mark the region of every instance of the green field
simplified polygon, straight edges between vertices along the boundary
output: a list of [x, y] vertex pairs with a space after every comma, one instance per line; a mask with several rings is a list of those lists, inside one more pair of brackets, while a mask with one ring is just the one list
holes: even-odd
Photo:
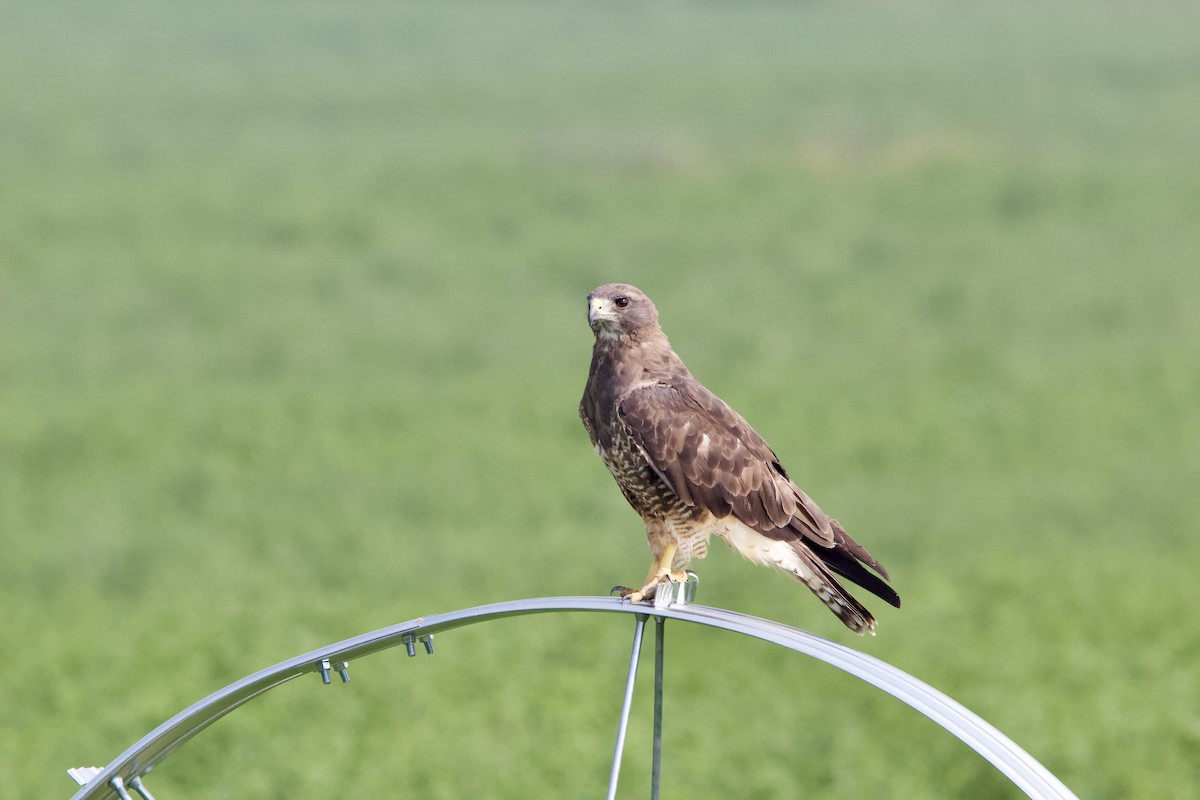
[[[631, 281], [655, 298], [671, 341], [696, 375], [743, 413], [774, 446], [797, 481], [890, 569], [904, 608], [874, 602], [880, 635], [858, 640], [804, 590], [717, 547], [700, 567], [700, 602], [776, 619], [865, 650], [945, 691], [1005, 732], [1084, 798], [1200, 797], [1200, 200], [1200, 5], [1179, 2], [903, 3], [6, 3], [0, 21], [0, 638], [0, 773], [13, 797], [68, 797], [67, 767], [106, 763], [170, 715], [245, 674], [329, 642], [423, 615], [523, 597], [592, 594], [641, 579], [649, 559], [640, 524], [593, 453], [575, 413], [591, 348], [583, 297], [600, 282]], [[352, 664], [353, 683], [323, 688], [315, 677], [284, 686], [213, 726], [161, 765], [146, 782], [159, 798], [416, 797], [602, 797], [632, 629], [626, 618], [580, 615], [506, 621], [444, 634], [433, 658], [392, 651]], [[963, 744], [899, 702], [819, 663], [750, 640], [676, 624], [670, 628], [664, 798], [1011, 798], [1019, 792]], [[650, 709], [648, 683], [637, 695], [621, 797], [646, 797]]]

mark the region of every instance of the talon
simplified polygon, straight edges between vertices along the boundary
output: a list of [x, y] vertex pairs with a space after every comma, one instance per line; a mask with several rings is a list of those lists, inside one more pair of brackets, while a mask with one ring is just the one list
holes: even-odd
[[652, 583], [637, 590], [620, 585], [615, 586], [609, 591], [610, 596], [616, 594], [623, 600], [632, 603], [636, 603], [653, 600], [656, 593], [658, 583]]
[[610, 596], [616, 594], [624, 601], [635, 603], [652, 600], [655, 594], [656, 585], [652, 584], [641, 589], [636, 590], [620, 585], [615, 586], [609, 591]]
[[645, 597], [645, 589], [641, 590], [637, 590], [621, 585], [616, 585], [610, 591], [610, 596], [615, 593], [623, 600], [629, 602], [634, 603], [641, 602]]

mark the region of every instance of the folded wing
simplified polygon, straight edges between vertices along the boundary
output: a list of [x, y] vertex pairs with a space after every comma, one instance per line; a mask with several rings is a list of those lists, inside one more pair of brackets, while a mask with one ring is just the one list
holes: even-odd
[[685, 503], [706, 509], [720, 520], [730, 516], [770, 539], [805, 542], [829, 568], [898, 607], [899, 596], [864, 564], [887, 579], [887, 571], [790, 480], [771, 447], [738, 413], [689, 375], [683, 380], [649, 382], [633, 388], [617, 401], [618, 422], [639, 446], [648, 463]]

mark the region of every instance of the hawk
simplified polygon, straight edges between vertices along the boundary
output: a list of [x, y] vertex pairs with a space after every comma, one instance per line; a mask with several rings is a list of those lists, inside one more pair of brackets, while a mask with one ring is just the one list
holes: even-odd
[[628, 502], [643, 520], [653, 559], [644, 585], [636, 590], [618, 587], [622, 595], [635, 603], [652, 597], [660, 582], [685, 580], [685, 569], [692, 560], [705, 557], [710, 536], [717, 533], [734, 550], [753, 563], [773, 567], [808, 587], [845, 625], [858, 634], [875, 632], [876, 620], [843, 586], [836, 573], [899, 608], [900, 598], [886, 582], [889, 573], [831, 517], [827, 516], [790, 478], [773, 450], [745, 419], [694, 378], [672, 347], [660, 326], [656, 307], [642, 291], [628, 284], [606, 284], [588, 294], [588, 322], [596, 336], [589, 372], [579, 411], [588, 435]]

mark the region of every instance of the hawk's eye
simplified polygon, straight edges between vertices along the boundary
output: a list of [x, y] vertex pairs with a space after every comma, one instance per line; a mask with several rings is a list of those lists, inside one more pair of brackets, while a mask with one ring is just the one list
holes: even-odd
[[614, 299], [614, 304], [619, 308], [624, 308], [628, 306], [630, 302], [630, 298], [623, 296], [619, 296]]

